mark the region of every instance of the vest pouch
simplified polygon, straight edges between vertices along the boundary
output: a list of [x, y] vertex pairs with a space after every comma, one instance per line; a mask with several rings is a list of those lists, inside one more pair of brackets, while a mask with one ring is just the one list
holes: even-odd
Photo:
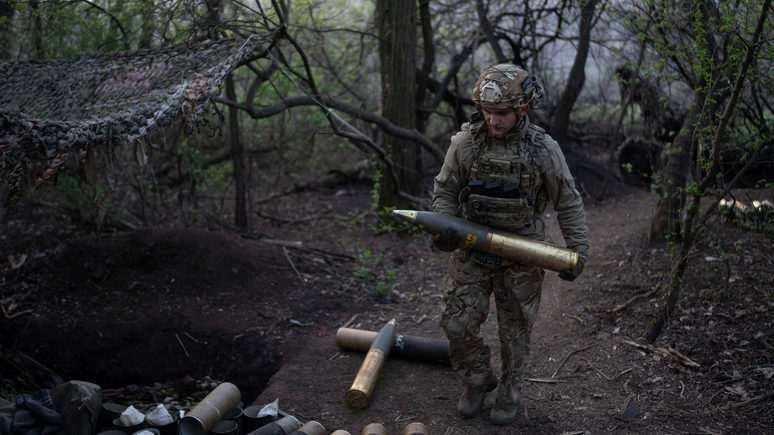
[[508, 231], [516, 230], [524, 227], [531, 223], [532, 217], [532, 208], [524, 198], [503, 198], [493, 197], [477, 194], [470, 194], [464, 205], [463, 214], [466, 218], [474, 222], [491, 227]]

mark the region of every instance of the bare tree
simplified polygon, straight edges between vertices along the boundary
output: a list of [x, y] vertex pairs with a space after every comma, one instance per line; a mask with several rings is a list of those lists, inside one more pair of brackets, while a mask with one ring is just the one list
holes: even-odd
[[582, 4], [577, 49], [576, 55], [568, 77], [566, 86], [556, 106], [553, 116], [553, 123], [550, 131], [553, 138], [560, 144], [564, 144], [566, 139], [569, 126], [570, 114], [575, 103], [583, 88], [585, 81], [585, 68], [590, 45], [592, 27], [594, 15], [598, 0], [589, 0]]

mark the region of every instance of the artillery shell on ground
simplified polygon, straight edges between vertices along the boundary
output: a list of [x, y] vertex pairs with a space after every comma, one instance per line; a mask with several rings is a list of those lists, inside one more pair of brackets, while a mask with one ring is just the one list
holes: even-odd
[[233, 384], [228, 382], [224, 382], [219, 385], [203, 399], [190, 411], [181, 419], [179, 430], [181, 435], [204, 435], [212, 430], [217, 423], [222, 420], [225, 414], [236, 406], [241, 398], [240, 390]]
[[290, 415], [286, 415], [278, 420], [267, 424], [247, 434], [248, 435], [287, 435], [292, 433], [301, 427], [301, 421]]
[[385, 426], [381, 423], [375, 422], [376, 423], [371, 423], [366, 426], [362, 431], [361, 435], [389, 435], [389, 433]]
[[402, 435], [429, 435], [429, 432], [427, 428], [423, 423], [419, 422], [414, 422], [407, 425], [404, 429]]
[[345, 398], [347, 405], [353, 408], [364, 408], [368, 405], [370, 398], [383, 365], [389, 354], [392, 347], [395, 324], [395, 319], [392, 319], [382, 328], [371, 346], [365, 359], [362, 364], [352, 385], [347, 392]]
[[314, 420], [310, 420], [305, 423], [299, 428], [293, 432], [291, 432], [291, 435], [327, 435], [327, 431], [322, 424]]
[[[400, 334], [395, 334], [390, 354], [391, 356], [402, 357], [431, 362], [436, 362], [449, 365], [449, 344], [447, 340], [441, 339], [436, 339]], [[339, 328], [336, 335], [336, 343], [340, 348], [367, 352], [378, 334], [378, 332], [348, 328]]]

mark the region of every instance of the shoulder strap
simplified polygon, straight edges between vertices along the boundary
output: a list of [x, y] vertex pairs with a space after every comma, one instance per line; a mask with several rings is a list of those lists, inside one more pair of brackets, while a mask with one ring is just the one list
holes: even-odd
[[541, 147], [543, 146], [542, 141], [545, 134], [545, 130], [543, 128], [531, 123], [530, 123], [528, 127], [527, 135], [526, 135], [530, 143], [536, 146]]
[[471, 134], [470, 136], [472, 151], [472, 159], [470, 167], [468, 169], [468, 175], [470, 175], [473, 170], [477, 168], [479, 159], [481, 155], [486, 131], [484, 121], [482, 120], [470, 125], [470, 130]]

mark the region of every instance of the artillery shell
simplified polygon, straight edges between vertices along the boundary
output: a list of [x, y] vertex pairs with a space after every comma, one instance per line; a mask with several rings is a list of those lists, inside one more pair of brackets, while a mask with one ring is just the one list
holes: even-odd
[[555, 271], [560, 271], [574, 268], [578, 260], [578, 255], [575, 251], [503, 231], [497, 230], [450, 215], [425, 211], [403, 210], [394, 210], [393, 214], [411, 223], [432, 234], [440, 233], [444, 228], [454, 228], [461, 241], [459, 246], [463, 248], [471, 248], [497, 255], [519, 262]]
[[370, 348], [362, 364], [352, 385], [345, 395], [345, 400], [347, 405], [353, 408], [364, 408], [368, 405], [369, 401], [385, 360], [389, 354], [392, 347], [395, 324], [395, 319], [391, 319], [380, 331]]
[[[390, 356], [400, 357], [444, 364], [450, 364], [449, 359], [449, 344], [447, 340], [421, 337], [395, 333]], [[336, 335], [336, 343], [339, 348], [362, 351], [368, 351], [379, 332], [347, 328], [339, 328]]]
[[389, 435], [387, 428], [383, 424], [374, 422], [376, 423], [371, 423], [366, 426], [362, 431], [361, 435]]
[[301, 423], [294, 417], [290, 415], [286, 415], [278, 420], [267, 424], [247, 434], [248, 435], [286, 435], [290, 434], [301, 427]]
[[299, 428], [291, 433], [291, 435], [328, 435], [323, 425], [316, 421], [312, 420], [306, 422]]
[[181, 419], [179, 430], [181, 435], [204, 435], [212, 430], [217, 423], [222, 420], [225, 414], [236, 406], [241, 399], [241, 395], [239, 389], [235, 385], [228, 382], [225, 382], [220, 384]]
[[407, 425], [404, 429], [402, 435], [429, 435], [429, 432], [427, 428], [423, 423], [419, 422], [414, 422]]

